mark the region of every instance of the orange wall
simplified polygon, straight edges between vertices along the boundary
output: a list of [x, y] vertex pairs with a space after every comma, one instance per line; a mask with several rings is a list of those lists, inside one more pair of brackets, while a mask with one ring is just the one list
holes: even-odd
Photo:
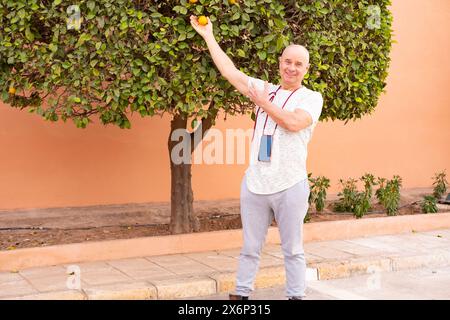
[[[338, 178], [358, 177], [367, 172], [386, 177], [398, 174], [404, 178], [404, 187], [429, 187], [435, 172], [445, 169], [450, 176], [450, 62], [450, 0], [393, 0], [393, 6], [395, 39], [387, 91], [382, 97], [374, 114], [356, 122], [345, 124], [338, 122], [319, 123], [309, 149], [308, 169], [315, 175], [324, 175], [332, 179], [332, 192], [337, 192]], [[36, 116], [0, 104], [0, 209], [49, 207], [160, 201], [168, 201], [170, 196], [169, 158], [166, 150], [169, 118], [143, 119], [139, 116], [133, 117], [133, 129], [124, 130], [111, 126], [105, 127], [98, 123], [85, 130], [76, 129], [72, 123], [49, 123]], [[239, 197], [239, 187], [246, 165], [195, 165], [193, 171], [194, 196], [197, 200], [235, 198]], [[230, 116], [226, 122], [221, 121], [216, 128], [250, 128], [252, 124], [248, 118]]]

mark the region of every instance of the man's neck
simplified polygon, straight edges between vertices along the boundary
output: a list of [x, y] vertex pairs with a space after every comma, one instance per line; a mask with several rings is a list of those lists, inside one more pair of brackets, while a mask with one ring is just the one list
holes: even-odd
[[302, 87], [302, 86], [301, 82], [300, 84], [294, 84], [290, 85], [282, 83], [281, 84], [281, 89], [290, 91], [294, 91]]

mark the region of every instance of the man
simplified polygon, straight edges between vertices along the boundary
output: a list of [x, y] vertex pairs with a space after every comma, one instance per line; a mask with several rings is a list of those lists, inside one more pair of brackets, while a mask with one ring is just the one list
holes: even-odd
[[242, 181], [240, 201], [244, 243], [239, 259], [235, 294], [230, 294], [231, 300], [247, 300], [253, 289], [254, 280], [258, 269], [261, 251], [264, 244], [268, 228], [274, 216], [279, 229], [286, 273], [286, 296], [291, 300], [301, 300], [305, 295], [306, 286], [305, 282], [306, 264], [304, 255], [302, 234], [303, 228], [303, 221], [308, 209], [309, 186], [306, 167], [307, 146], [321, 113], [323, 102], [322, 95], [302, 86], [302, 81], [309, 68], [309, 52], [301, 45], [291, 45], [286, 48], [279, 59], [280, 86], [247, 76], [236, 68], [231, 60], [220, 47], [214, 37], [212, 24], [209, 19], [205, 26], [199, 25], [196, 17], [191, 16], [191, 25], [205, 40], [213, 60], [220, 72], [237, 90], [251, 99], [256, 104], [256, 115], [253, 139], [251, 145], [250, 165]]

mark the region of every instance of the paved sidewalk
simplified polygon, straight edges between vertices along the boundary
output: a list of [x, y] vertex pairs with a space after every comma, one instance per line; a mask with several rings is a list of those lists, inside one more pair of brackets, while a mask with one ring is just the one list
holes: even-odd
[[[0, 299], [174, 299], [205, 296], [227, 292], [234, 289], [235, 274], [239, 249], [175, 255], [159, 256], [55, 266], [0, 273]], [[425, 232], [368, 237], [345, 240], [313, 242], [304, 244], [308, 267], [307, 282], [343, 278], [377, 272], [386, 272], [428, 267], [441, 267], [450, 266], [450, 229]], [[279, 245], [267, 245], [263, 250], [260, 266], [255, 285], [256, 288], [267, 288], [284, 284], [285, 278], [281, 249]]]
[[[348, 278], [344, 278], [309, 282], [304, 300], [450, 300], [450, 266], [445, 267], [429, 267], [391, 272], [381, 272], [374, 274], [356, 275]], [[250, 298], [252, 300], [286, 300], [284, 284], [272, 287], [254, 290]], [[209, 296], [181, 299], [184, 300], [223, 300], [228, 298], [226, 292]]]

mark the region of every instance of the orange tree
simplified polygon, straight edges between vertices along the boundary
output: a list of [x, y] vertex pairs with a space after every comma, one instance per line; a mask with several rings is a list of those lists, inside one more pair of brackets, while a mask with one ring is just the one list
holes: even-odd
[[[96, 117], [104, 124], [113, 124], [123, 128], [130, 128], [129, 114], [137, 112], [143, 117], [166, 113], [172, 115], [171, 131], [189, 128], [188, 119], [198, 119], [203, 125], [198, 127], [204, 132], [213, 125], [219, 110], [227, 114], [243, 113], [250, 108], [249, 101], [234, 90], [227, 81], [218, 74], [201, 38], [192, 28], [189, 21], [189, 15], [207, 15], [215, 25], [216, 37], [227, 53], [244, 72], [264, 78], [273, 77], [277, 69], [277, 55], [289, 40], [282, 4], [276, 1], [258, 0], [231, 1], [227, 0], [168, 1], [120, 0], [80, 0], [69, 4], [60, 0], [0, 0], [0, 89], [2, 100], [14, 107], [33, 112], [51, 121], [71, 119], [77, 127], [84, 128]], [[193, 212], [193, 194], [191, 184], [191, 162], [177, 164], [171, 158], [171, 229], [173, 233], [191, 232], [199, 227]], [[169, 155], [177, 143], [168, 138]], [[191, 154], [196, 146], [191, 143]], [[194, 135], [186, 129], [186, 135]]]
[[[76, 1], [77, 9], [58, 0], [0, 0], [0, 83], [1, 98], [12, 106], [34, 112], [51, 121], [72, 119], [78, 127], [85, 128], [95, 114], [104, 124], [114, 124], [123, 128], [130, 128], [128, 114], [137, 112], [146, 117], [168, 112], [172, 117], [168, 148], [171, 155], [176, 144], [170, 138], [175, 130], [189, 128], [188, 119], [198, 119], [203, 125], [198, 127], [203, 133], [213, 125], [219, 111], [229, 115], [253, 110], [248, 100], [234, 90], [217, 72], [203, 41], [189, 25], [190, 14], [208, 16], [215, 25], [216, 38], [239, 68], [247, 74], [274, 81], [277, 73], [277, 56], [286, 44], [294, 42], [306, 45], [311, 55], [311, 68], [304, 81], [307, 86], [322, 93], [325, 103], [320, 119], [343, 120], [358, 119], [374, 110], [379, 96], [384, 91], [390, 59], [392, 17], [388, 7], [391, 0], [185, 0], [177, 1], [103, 0]], [[179, 164], [171, 160], [171, 230], [175, 233], [196, 231], [198, 224], [193, 214], [193, 198], [190, 161]], [[195, 147], [195, 139], [191, 139], [190, 153], [182, 156], [189, 159]], [[191, 138], [194, 134], [186, 130], [184, 135]]]

